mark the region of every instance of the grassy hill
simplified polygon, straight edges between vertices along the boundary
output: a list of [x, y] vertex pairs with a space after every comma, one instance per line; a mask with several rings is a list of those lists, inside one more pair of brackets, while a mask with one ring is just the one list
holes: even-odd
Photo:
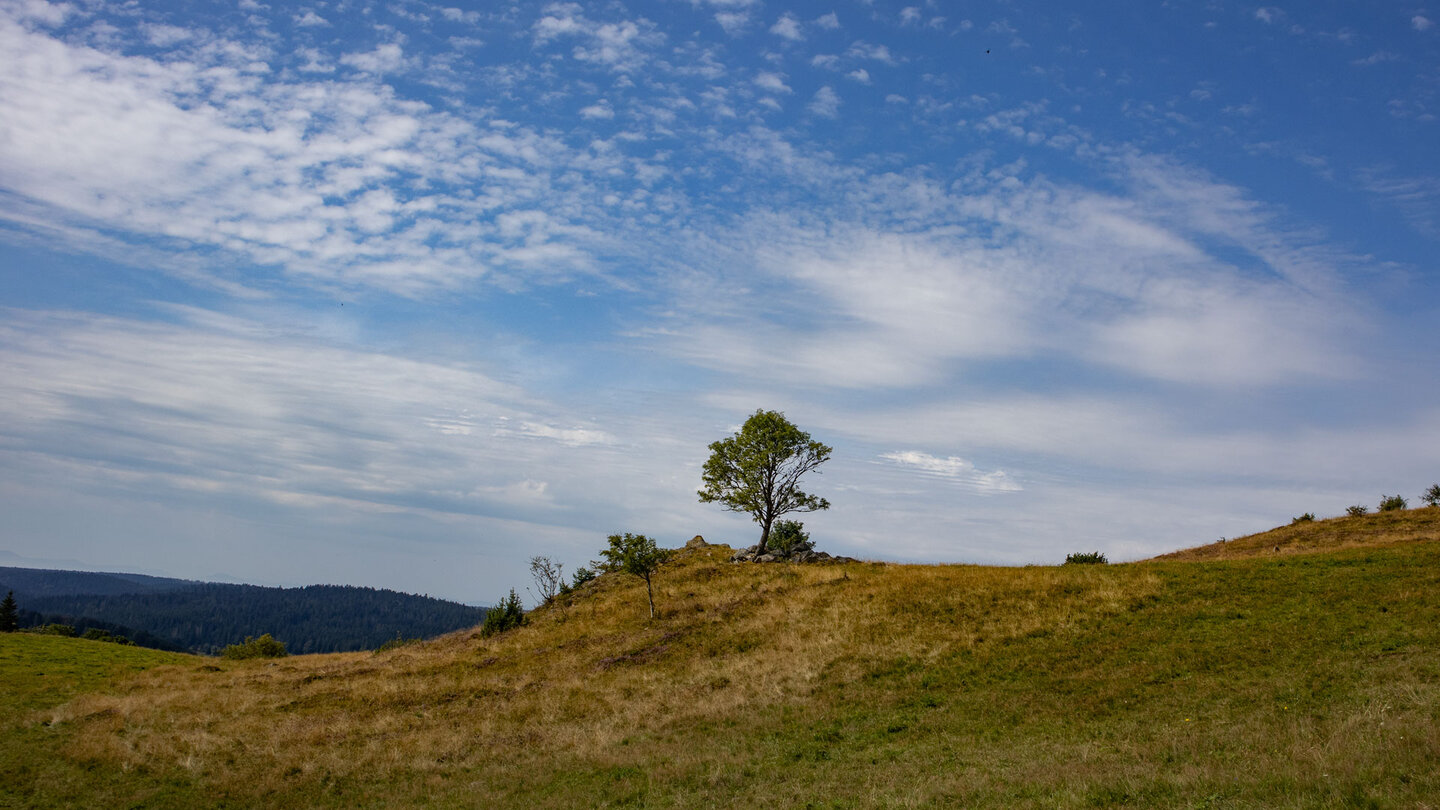
[[[863, 564], [799, 566], [729, 565], [723, 546], [685, 552], [657, 576], [659, 619], [649, 621], [640, 582], [610, 575], [582, 588], [572, 605], [536, 611], [525, 628], [486, 640], [470, 631], [378, 654], [352, 653], [241, 663], [182, 657], [123, 678], [90, 678], [31, 699], [5, 733], [2, 805], [357, 807], [798, 806], [833, 807], [1425, 807], [1440, 799], [1440, 510], [1412, 510], [1289, 527], [1160, 559], [1124, 565], [1013, 568]], [[0, 638], [0, 665], [8, 685], [17, 654], [9, 637]]]

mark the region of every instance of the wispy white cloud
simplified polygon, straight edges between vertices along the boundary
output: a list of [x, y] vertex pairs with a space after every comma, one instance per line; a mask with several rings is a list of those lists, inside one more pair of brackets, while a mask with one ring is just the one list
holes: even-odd
[[[585, 270], [589, 263], [578, 243], [593, 242], [596, 232], [550, 215], [522, 233], [495, 227], [495, 214], [534, 207], [549, 171], [591, 171], [597, 179], [613, 176], [612, 165], [522, 127], [477, 124], [400, 98], [368, 75], [341, 82], [277, 81], [253, 70], [250, 55], [217, 45], [199, 54], [209, 62], [161, 62], [70, 45], [8, 24], [0, 33], [7, 54], [0, 91], [8, 143], [0, 158], [9, 190], [49, 212], [20, 220], [16, 207], [0, 215], [31, 229], [109, 229], [206, 246], [302, 277], [413, 292], [488, 276], [533, 275], [542, 256], [546, 273]], [[406, 58], [398, 45], [384, 45], [340, 60], [371, 75], [401, 68]], [[440, 189], [464, 181], [471, 190], [459, 195]], [[400, 183], [404, 176], [427, 178], [421, 185]], [[304, 69], [327, 69], [311, 55]]]
[[891, 65], [897, 64], [887, 45], [869, 43], [857, 40], [850, 47], [846, 54], [852, 57], [872, 60]]
[[989, 494], [1019, 491], [1023, 488], [1005, 472], [998, 470], [986, 472], [977, 469], [974, 464], [960, 457], [952, 456], [941, 458], [923, 452], [908, 450], [883, 453], [881, 458], [922, 473], [947, 479], [980, 493]]
[[14, 16], [17, 21], [34, 23], [51, 27], [61, 25], [75, 13], [76, 9], [72, 4], [63, 2], [53, 3], [42, 0], [19, 0], [19, 2], [9, 2], [6, 11]]
[[294, 20], [296, 25], [302, 27], [326, 27], [331, 25], [330, 22], [317, 14], [312, 10], [307, 10], [301, 15], [295, 15]]
[[1285, 12], [1277, 7], [1260, 7], [1254, 11], [1254, 18], [1262, 22], [1269, 24], [1276, 23], [1282, 20], [1285, 16]]
[[770, 33], [792, 41], [799, 41], [804, 39], [799, 19], [789, 13], [784, 13], [769, 29]]
[[1395, 61], [1399, 58], [1395, 53], [1383, 50], [1378, 50], [1366, 57], [1356, 59], [1351, 61], [1352, 65], [1368, 66]]
[[749, 25], [751, 19], [748, 12], [717, 12], [714, 16], [715, 20], [727, 34], [736, 35], [743, 33]]
[[582, 7], [576, 3], [554, 3], [546, 6], [544, 14], [533, 25], [534, 37], [538, 45], [560, 37], [581, 34], [590, 27], [590, 23], [584, 19]]
[[602, 99], [595, 104], [584, 107], [579, 112], [582, 118], [593, 119], [610, 119], [614, 117], [614, 112], [607, 100]]
[[378, 45], [373, 51], [362, 53], [348, 54], [341, 56], [339, 61], [343, 64], [373, 74], [382, 74], [396, 72], [402, 70], [406, 64], [402, 47], [394, 42]]
[[762, 71], [756, 75], [753, 81], [755, 85], [767, 91], [778, 93], [791, 93], [792, 89], [785, 83], [785, 79], [783, 75], [778, 73], [767, 71]]
[[[6, 467], [63, 458], [84, 468], [71, 470], [96, 489], [125, 491], [140, 486], [199, 488], [242, 499], [294, 503], [312, 497], [417, 513], [488, 514], [545, 523], [564, 519], [545, 510], [592, 497], [573, 488], [590, 486], [575, 475], [587, 447], [609, 456], [613, 433], [476, 370], [358, 349], [288, 327], [181, 308], [177, 324], [143, 322], [73, 313], [9, 313], [0, 337], [0, 364], [5, 370]], [[476, 506], [465, 494], [478, 490], [507, 493], [518, 479], [542, 512], [524, 512], [520, 504], [500, 500], [488, 507]]]
[[830, 86], [822, 86], [815, 94], [808, 106], [809, 111], [821, 117], [832, 118], [838, 117], [841, 100], [838, 94]]
[[[1335, 284], [1336, 270], [1352, 260], [1275, 225], [1271, 214], [1226, 186], [1161, 161], [1135, 157], [1118, 164], [1134, 195], [1133, 200], [1007, 176], [990, 185], [970, 177], [965, 194], [953, 195], [914, 177], [855, 191], [895, 217], [894, 223], [840, 226], [834, 218], [819, 232], [780, 218], [755, 219], [736, 240], [761, 247], [741, 262], [764, 269], [780, 290], [820, 304], [831, 317], [815, 322], [774, 317], [763, 303], [733, 320], [712, 318], [679, 330], [671, 348], [692, 361], [722, 369], [828, 387], [920, 387], [946, 384], [964, 361], [1058, 355], [1150, 379], [1201, 386], [1272, 385], [1357, 376], [1363, 367], [1345, 342], [1366, 329], [1363, 317]], [[1254, 264], [1237, 265], [1210, 253], [1213, 244], [1222, 256], [1241, 248]], [[840, 176], [815, 174], [812, 182], [834, 186], [852, 182]], [[779, 294], [770, 284], [756, 284], [765, 299]], [[777, 162], [775, 153], [756, 154], [754, 160]], [[797, 168], [797, 179], [821, 167]], [[787, 346], [780, 358], [769, 347]], [[987, 236], [969, 237], [970, 226]]]
[[476, 11], [468, 11], [452, 7], [445, 7], [440, 9], [440, 13], [443, 18], [452, 22], [460, 22], [473, 24], [478, 22], [482, 19], [480, 13]]
[[534, 43], [539, 47], [560, 39], [579, 40], [570, 53], [576, 60], [600, 65], [617, 72], [627, 73], [638, 70], [650, 60], [653, 49], [662, 44], [666, 39], [649, 20], [642, 18], [612, 22], [601, 22], [585, 16], [583, 7], [576, 3], [554, 3], [545, 7], [545, 14], [532, 25]]
[[1414, 30], [1423, 32], [1428, 30], [1434, 25], [1433, 21], [1423, 15], [1417, 14], [1411, 18], [1411, 24]]
[[1363, 188], [1398, 209], [1408, 224], [1419, 232], [1433, 238], [1440, 238], [1440, 178], [1429, 176], [1419, 176], [1398, 174], [1392, 169], [1372, 167], [1359, 172], [1358, 178]]

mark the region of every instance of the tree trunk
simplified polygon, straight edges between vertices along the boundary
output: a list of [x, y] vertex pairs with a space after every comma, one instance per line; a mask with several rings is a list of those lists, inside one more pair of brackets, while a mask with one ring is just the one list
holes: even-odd
[[655, 614], [655, 610], [650, 576], [646, 575], [645, 579], [647, 587], [647, 597], [649, 604], [650, 618], [654, 620]]
[[757, 554], [762, 554], [767, 553], [768, 539], [771, 529], [773, 518], [768, 518], [762, 524], [762, 536], [758, 548]]

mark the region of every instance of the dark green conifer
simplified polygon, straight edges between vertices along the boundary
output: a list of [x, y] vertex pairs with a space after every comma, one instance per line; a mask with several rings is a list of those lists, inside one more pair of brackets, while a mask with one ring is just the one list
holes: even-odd
[[18, 628], [18, 608], [11, 590], [0, 604], [0, 632], [15, 632]]

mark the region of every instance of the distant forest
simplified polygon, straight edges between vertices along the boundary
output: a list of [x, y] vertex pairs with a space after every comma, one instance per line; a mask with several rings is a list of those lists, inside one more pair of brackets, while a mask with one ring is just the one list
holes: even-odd
[[268, 633], [285, 644], [291, 654], [369, 650], [397, 638], [427, 638], [482, 623], [487, 610], [438, 599], [367, 587], [316, 585], [298, 588], [280, 588], [203, 582], [136, 575], [0, 567], [0, 595], [14, 590], [22, 627], [55, 623], [75, 626], [79, 633], [90, 627], [125, 636], [139, 645], [211, 655], [248, 637]]

